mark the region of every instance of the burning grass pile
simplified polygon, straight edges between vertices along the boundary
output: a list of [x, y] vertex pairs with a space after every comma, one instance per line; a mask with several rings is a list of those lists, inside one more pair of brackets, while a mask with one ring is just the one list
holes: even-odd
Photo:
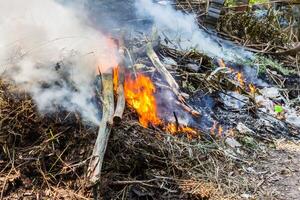
[[[299, 76], [296, 69], [287, 69], [268, 58], [258, 56], [260, 60], [251, 59], [251, 63], [235, 63], [217, 58], [211, 58], [193, 49], [186, 50], [171, 48], [172, 41], [167, 38], [161, 42], [156, 31], [151, 38], [133, 38], [119, 39], [117, 43], [121, 59], [120, 64], [95, 75], [96, 81], [97, 100], [101, 101], [102, 117], [98, 127], [84, 123], [78, 113], [67, 112], [58, 107], [53, 113], [42, 114], [38, 112], [36, 105], [27, 93], [3, 78], [0, 83], [0, 199], [42, 198], [57, 199], [209, 199], [236, 199], [249, 194], [254, 198], [262, 194], [259, 187], [261, 181], [255, 176], [249, 178], [248, 174], [257, 160], [265, 158], [268, 145], [272, 143], [274, 138], [284, 137], [292, 140], [300, 139], [299, 121], [299, 90], [286, 88], [297, 85]], [[253, 42], [264, 42], [268, 39], [265, 35], [249, 31], [234, 36]], [[263, 24], [253, 25], [248, 15], [245, 14], [246, 26], [257, 27]], [[285, 43], [285, 36], [277, 38], [276, 43]], [[272, 29], [274, 36], [281, 31]]]
[[[220, 125], [214, 125], [211, 133], [200, 134], [196, 137], [188, 137], [186, 132], [178, 132], [173, 135], [165, 132], [160, 126], [156, 127], [152, 125], [146, 127], [138, 122], [139, 117], [129, 104], [119, 124], [113, 127], [108, 143], [101, 174], [101, 181], [99, 185], [101, 198], [108, 199], [236, 199], [243, 193], [252, 193], [256, 191], [257, 179], [248, 179], [243, 176], [246, 168], [252, 166], [256, 159], [265, 156], [264, 145], [260, 141], [261, 139], [269, 141], [273, 134], [281, 135], [282, 127], [265, 128], [257, 123], [255, 115], [249, 115], [249, 108], [237, 113], [223, 108], [219, 105], [214, 110], [214, 118], [219, 120]], [[58, 107], [57, 113], [42, 115], [37, 112], [35, 104], [27, 94], [6, 81], [2, 80], [0, 96], [1, 102], [1, 131], [0, 140], [2, 147], [0, 152], [1, 160], [1, 197], [5, 199], [38, 198], [88, 199], [96, 196], [88, 179], [88, 167], [96, 137], [97, 128], [82, 124], [80, 117], [75, 113], [60, 112]], [[239, 88], [244, 95], [252, 95], [235, 82], [230, 82], [223, 73], [219, 74], [213, 67], [217, 64], [207, 57], [195, 52], [181, 53], [161, 45], [159, 52], [160, 58], [174, 56], [179, 64], [185, 67], [169, 69], [174, 77], [182, 77], [176, 78], [182, 90], [195, 97], [201, 91], [216, 99], [220, 98], [216, 95], [219, 91]], [[197, 72], [186, 63], [201, 61], [204, 67]], [[244, 116], [246, 125], [237, 124]], [[150, 63], [147, 57], [139, 60], [143, 63]], [[227, 129], [229, 125], [233, 127], [240, 125], [231, 132]], [[189, 103], [193, 105], [204, 105], [199, 101]], [[221, 129], [221, 124], [225, 126], [226, 130]], [[247, 125], [254, 130], [247, 129]]]
[[[243, 172], [241, 163], [246, 164], [255, 158], [256, 153], [252, 150], [238, 158], [228, 153], [224, 144], [224, 138], [218, 142], [201, 138], [190, 140], [184, 135], [173, 136], [155, 128], [144, 128], [138, 122], [135, 114], [127, 110], [121, 123], [113, 129], [109, 142], [102, 173], [101, 186], [101, 196], [106, 199], [235, 199], [236, 195], [242, 191], [254, 189], [255, 183], [247, 180], [241, 181], [240, 176]], [[1, 169], [1, 198], [6, 199], [34, 198], [69, 199], [89, 199], [94, 195], [87, 179], [87, 170], [94, 143], [96, 139], [96, 128], [88, 126], [82, 124], [78, 116], [74, 113], [64, 113], [60, 112], [49, 115], [42, 115], [37, 112], [34, 104], [27, 94], [19, 90], [9, 83], [1, 81], [1, 142], [0, 161]]]
[[[35, 104], [26, 92], [17, 88], [9, 81], [2, 79], [0, 87], [1, 125], [0, 142], [2, 146], [0, 151], [1, 179], [1, 199], [38, 198], [88, 199], [92, 198], [115, 199], [237, 199], [242, 195], [250, 193], [255, 197], [259, 196], [257, 185], [260, 179], [256, 177], [247, 177], [247, 169], [252, 167], [257, 159], [265, 157], [266, 147], [274, 137], [299, 138], [299, 130], [289, 122], [288, 116], [284, 111], [272, 112], [274, 105], [282, 100], [270, 99], [263, 95], [263, 89], [258, 80], [251, 82], [245, 71], [245, 66], [210, 58], [196, 51], [179, 51], [164, 45], [158, 45], [149, 53], [150, 40], [146, 40], [144, 55], [133, 61], [134, 66], [126, 65], [124, 90], [127, 106], [121, 119], [117, 123], [109, 124], [111, 131], [101, 171], [101, 181], [96, 180], [96, 186], [90, 182], [89, 172], [92, 155], [97, 136], [97, 127], [84, 124], [77, 113], [62, 112], [60, 107], [51, 114], [39, 114]], [[165, 111], [173, 115], [163, 118], [159, 112], [165, 106], [169, 106]], [[169, 91], [173, 91], [172, 101], [163, 101], [164, 97]], [[190, 119], [190, 124], [182, 124], [182, 115]], [[140, 79], [147, 82], [143, 84], [134, 84]], [[201, 112], [200, 116], [194, 114], [193, 109]], [[256, 97], [260, 97], [264, 100], [260, 104]], [[174, 87], [170, 87], [172, 81], [177, 81]], [[143, 97], [144, 104], [140, 104], [140, 97]], [[151, 106], [146, 109], [140, 105]], [[111, 83], [113, 74], [109, 74]], [[115, 96], [119, 90], [115, 87]], [[150, 96], [153, 101], [149, 101]], [[132, 57], [136, 56], [133, 52]]]

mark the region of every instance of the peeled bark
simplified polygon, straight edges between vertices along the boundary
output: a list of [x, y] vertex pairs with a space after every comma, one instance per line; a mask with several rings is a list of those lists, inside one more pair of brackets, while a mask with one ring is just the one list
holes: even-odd
[[114, 105], [113, 84], [113, 78], [111, 70], [110, 72], [102, 74], [102, 84], [103, 88], [102, 92], [103, 102], [102, 106], [103, 106], [102, 118], [99, 125], [98, 135], [96, 141], [93, 151], [91, 160], [89, 164], [88, 173], [88, 177], [91, 184], [93, 185], [99, 182], [101, 174], [101, 170], [106, 149], [109, 137], [113, 122]]
[[123, 65], [120, 65], [118, 69], [118, 84], [116, 92], [117, 100], [117, 102], [115, 112], [113, 118], [113, 122], [118, 124], [119, 123], [120, 123], [122, 118], [125, 107], [125, 102], [124, 87], [124, 83], [125, 77], [124, 73], [125, 70]]
[[178, 98], [179, 102], [185, 110], [193, 115], [200, 115], [200, 113], [189, 106], [182, 95], [179, 91], [179, 87], [177, 83], [173, 77], [170, 73], [161, 62], [158, 57], [153, 48], [151, 42], [148, 42], [147, 47], [147, 54], [154, 66], [161, 75], [167, 82], [173, 92]]

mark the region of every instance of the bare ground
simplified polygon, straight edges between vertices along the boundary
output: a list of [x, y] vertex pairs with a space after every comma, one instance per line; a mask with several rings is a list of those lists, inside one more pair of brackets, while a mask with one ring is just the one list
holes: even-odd
[[287, 199], [292, 200], [296, 200], [300, 198], [300, 145], [289, 141], [284, 140], [280, 140], [275, 143], [275, 149], [271, 149], [268, 151], [268, 155], [265, 160], [260, 161], [257, 163], [257, 167], [267, 171], [259, 178], [261, 182], [258, 186], [258, 190], [261, 192], [263, 199], [280, 199], [285, 200]]

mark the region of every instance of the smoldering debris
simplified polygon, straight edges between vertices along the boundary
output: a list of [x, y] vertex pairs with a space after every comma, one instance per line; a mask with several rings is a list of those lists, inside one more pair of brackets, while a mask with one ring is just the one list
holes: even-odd
[[[61, 33], [53, 27], [47, 35], [41, 36], [35, 33], [34, 42], [22, 40], [11, 45], [10, 52], [2, 54], [8, 58], [12, 55], [20, 55], [5, 65], [0, 84], [0, 169], [0, 198], [60, 198], [64, 199], [101, 197], [105, 199], [229, 199], [237, 199], [244, 197], [260, 198], [266, 192], [263, 187], [258, 191], [257, 186], [263, 184], [269, 175], [258, 166], [261, 159], [265, 160], [276, 138], [293, 141], [299, 140], [299, 98], [294, 97], [297, 92], [290, 93], [291, 85], [285, 79], [298, 81], [288, 73], [284, 73], [265, 63], [255, 61], [235, 63], [233, 58], [224, 62], [221, 58], [224, 49], [214, 51], [210, 48], [181, 48], [164, 37], [158, 38], [152, 36], [148, 29], [142, 34], [127, 34], [124, 41], [119, 38], [112, 40], [98, 32], [98, 28], [92, 28], [84, 24], [95, 26], [98, 20], [86, 22], [85, 15], [73, 11], [75, 5], [59, 4], [47, 1], [65, 11], [70, 9], [72, 20], [76, 21], [77, 26], [61, 22], [63, 29], [69, 27], [64, 33], [78, 33], [99, 38], [77, 40], [72, 37], [52, 41], [50, 32]], [[96, 185], [91, 186], [88, 177], [89, 164], [93, 159], [92, 150], [96, 141], [96, 127], [81, 120], [79, 115], [97, 124], [100, 110], [113, 110], [118, 97], [118, 89], [112, 87], [115, 82], [120, 86], [126, 85], [127, 77], [134, 87], [123, 88], [125, 95], [128, 99], [128, 94], [125, 89], [132, 89], [133, 97], [123, 113], [117, 123], [113, 120], [104, 121], [111, 131], [105, 156], [105, 149], [101, 153], [103, 164], [101, 174], [96, 175]], [[97, 95], [103, 98], [103, 77], [107, 74], [106, 67], [114, 73], [109, 75], [109, 101], [102, 98], [91, 100]], [[191, 30], [197, 31], [194, 18], [168, 7], [168, 12], [172, 18], [174, 14], [192, 21]], [[156, 123], [142, 123], [143, 113], [148, 113], [155, 110]], [[33, 44], [38, 47], [43, 38], [51, 41], [36, 50], [28, 47]], [[37, 23], [29, 33], [37, 29], [46, 34], [47, 28]], [[157, 12], [147, 17], [159, 28], [155, 20]], [[146, 46], [152, 43], [155, 47], [150, 56]], [[159, 3], [157, 10], [165, 8], [171, 4]], [[124, 82], [112, 78], [122, 73]], [[149, 104], [147, 100], [149, 96], [155, 100], [156, 104]], [[32, 21], [29, 17], [25, 18], [24, 27]], [[142, 103], [136, 97], [140, 94], [145, 95]], [[139, 112], [141, 105], [147, 105], [147, 109]], [[126, 69], [120, 73], [116, 71], [125, 65]], [[143, 84], [137, 84], [138, 77], [142, 77]], [[103, 109], [103, 102], [113, 102]], [[214, 46], [214, 39], [205, 42]], [[153, 6], [151, 2], [140, 1], [142, 3]], [[108, 25], [103, 32], [110, 32]], [[73, 32], [78, 28], [83, 32]], [[55, 108], [57, 112], [47, 112]], [[144, 91], [150, 88], [150, 94]], [[30, 69], [32, 74], [24, 70]], [[39, 113], [45, 108], [43, 115]], [[20, 48], [19, 54], [14, 54]], [[260, 72], [263, 67], [265, 73]], [[238, 55], [245, 56], [244, 52]], [[194, 109], [198, 114], [194, 115]], [[118, 27], [117, 23], [112, 26]]]

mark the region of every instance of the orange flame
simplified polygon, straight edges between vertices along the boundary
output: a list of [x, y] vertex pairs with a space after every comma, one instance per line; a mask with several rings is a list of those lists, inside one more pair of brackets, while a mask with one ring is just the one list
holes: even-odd
[[256, 91], [256, 87], [252, 84], [249, 84], [250, 94], [255, 95]]
[[244, 77], [242, 73], [240, 72], [238, 72], [236, 76], [236, 78], [238, 81], [241, 87], [244, 87], [245, 85]]
[[210, 130], [211, 135], [214, 135], [215, 133], [215, 131], [217, 127], [217, 123], [215, 120], [212, 127]]
[[[138, 74], [134, 79], [129, 76], [126, 77], [124, 85], [124, 89], [126, 101], [129, 106], [133, 108], [137, 112], [139, 117], [139, 121], [143, 127], [147, 127], [151, 124], [152, 125], [162, 125], [165, 123], [158, 116], [157, 103], [154, 94], [156, 89], [153, 83], [150, 78], [142, 74]], [[168, 123], [164, 128], [165, 131], [171, 134], [175, 135], [181, 132], [187, 134], [188, 138], [193, 138], [197, 136], [197, 131], [185, 125], [178, 125], [178, 126], [174, 123]]]
[[150, 124], [154, 125], [158, 125], [161, 124], [161, 121], [157, 115], [157, 109], [156, 100], [154, 96], [155, 91], [155, 87], [150, 78], [141, 74], [138, 74], [136, 78], [137, 79], [133, 79], [129, 76], [127, 77], [124, 85], [125, 97], [127, 102], [129, 106], [135, 109], [139, 116], [139, 120], [142, 125], [142, 126], [146, 127]]
[[117, 91], [119, 78], [118, 77], [119, 69], [118, 65], [114, 67], [113, 70], [113, 79], [114, 91], [116, 92]]
[[221, 125], [219, 125], [218, 132], [218, 136], [221, 137], [223, 132], [223, 129]]
[[165, 130], [169, 133], [173, 135], [177, 135], [176, 134], [181, 132], [187, 134], [188, 138], [190, 139], [194, 138], [199, 135], [198, 134], [197, 131], [192, 128], [189, 127], [185, 125], [180, 125], [178, 126], [177, 127], [175, 123], [170, 123], [166, 126]]
[[179, 129], [181, 129], [181, 132], [186, 133], [189, 139], [191, 139], [197, 137], [198, 135], [197, 131], [190, 127], [186, 126], [183, 126]]
[[224, 130], [222, 126], [215, 121], [214, 121], [213, 125], [210, 130], [210, 134], [213, 136], [215, 136], [215, 134], [217, 134], [216, 136], [221, 137], [223, 133]]
[[166, 131], [172, 134], [176, 133], [177, 131], [178, 133], [178, 127], [173, 123], [171, 123], [167, 125], [165, 129]]

